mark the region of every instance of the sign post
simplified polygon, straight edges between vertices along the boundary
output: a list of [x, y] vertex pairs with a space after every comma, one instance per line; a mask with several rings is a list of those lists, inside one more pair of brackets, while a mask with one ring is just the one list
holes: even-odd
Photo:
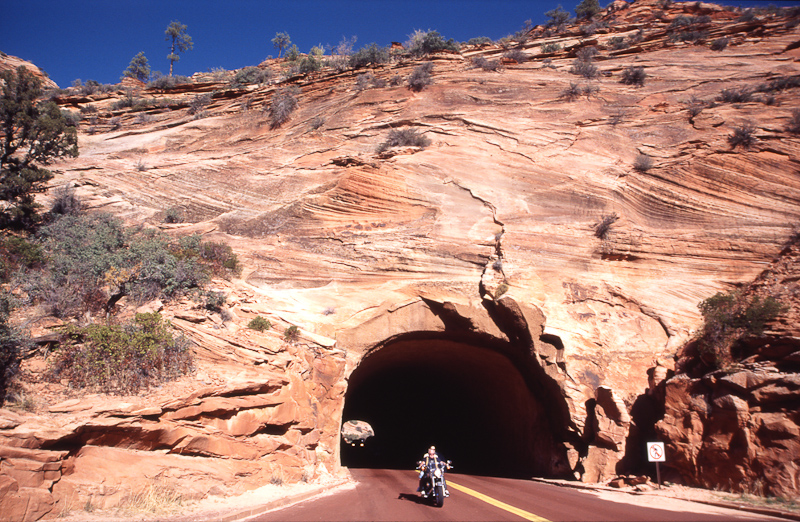
[[656, 462], [657, 478], [659, 489], [661, 488], [660, 467], [660, 462], [665, 462], [665, 450], [663, 442], [648, 442], [647, 445], [648, 462]]

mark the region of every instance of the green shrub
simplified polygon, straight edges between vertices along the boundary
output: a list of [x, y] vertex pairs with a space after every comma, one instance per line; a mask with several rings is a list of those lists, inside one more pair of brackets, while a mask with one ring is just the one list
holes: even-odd
[[430, 144], [430, 140], [415, 129], [411, 128], [405, 129], [392, 129], [389, 134], [386, 141], [379, 145], [377, 152], [382, 152], [392, 147], [399, 146], [414, 146], [424, 148]]
[[321, 60], [313, 55], [308, 55], [303, 58], [299, 63], [297, 67], [299, 72], [305, 74], [317, 71], [321, 69], [322, 64]]
[[205, 112], [206, 108], [211, 104], [212, 100], [212, 96], [209, 92], [205, 94], [197, 95], [193, 97], [189, 103], [189, 114], [197, 116]]
[[433, 68], [433, 62], [427, 62], [422, 64], [414, 69], [408, 79], [409, 89], [416, 91], [421, 91], [426, 86], [432, 83], [431, 72]]
[[601, 9], [598, 0], [582, 0], [575, 8], [575, 12], [578, 19], [589, 19], [599, 13]]
[[23, 351], [31, 347], [31, 342], [26, 333], [10, 324], [10, 314], [12, 310], [12, 297], [4, 292], [0, 292], [0, 407], [4, 404], [9, 383], [18, 371]]
[[257, 316], [251, 320], [248, 324], [248, 328], [261, 332], [271, 329], [272, 325], [270, 321], [260, 316]]
[[547, 43], [541, 45], [540, 49], [543, 54], [548, 54], [557, 52], [561, 50], [562, 48], [561, 44], [557, 43]]
[[487, 37], [477, 37], [469, 39], [466, 43], [466, 45], [473, 46], [478, 46], [488, 44], [492, 44], [493, 42], [491, 38]]
[[12, 236], [0, 237], [0, 281], [8, 281], [12, 273], [17, 270], [38, 268], [44, 265], [46, 259], [43, 251], [39, 245], [30, 241], [26, 237]]
[[226, 297], [224, 293], [217, 291], [210, 291], [204, 293], [204, 308], [210, 311], [217, 312], [221, 311], [226, 302]]
[[74, 388], [92, 388], [106, 393], [133, 394], [144, 388], [178, 377], [192, 371], [192, 356], [187, 340], [173, 338], [169, 323], [163, 321], [159, 313], [136, 314], [133, 323], [125, 325], [106, 325], [94, 324], [83, 327], [71, 325], [63, 330], [64, 341], [49, 371], [49, 376], [53, 381], [67, 380]]
[[151, 80], [147, 85], [148, 89], [162, 90], [162, 91], [174, 88], [178, 86], [192, 83], [191, 78], [179, 75], [172, 76], [158, 76]]
[[273, 75], [269, 69], [262, 69], [258, 67], [245, 67], [245, 68], [238, 70], [230, 82], [230, 86], [234, 88], [239, 88], [246, 85], [255, 84], [261, 84], [268, 83]]
[[570, 16], [568, 11], [563, 10], [562, 6], [559, 4], [556, 8], [551, 10], [544, 13], [548, 18], [545, 24], [547, 28], [548, 27], [556, 28], [560, 31], [563, 26], [569, 19]]
[[292, 342], [296, 341], [299, 336], [299, 330], [297, 326], [292, 325], [288, 327], [284, 330], [284, 339], [288, 342]]
[[593, 63], [587, 61], [579, 60], [575, 60], [569, 72], [576, 75], [583, 76], [584, 78], [591, 79], [596, 77], [600, 74], [597, 68]]
[[425, 56], [440, 51], [447, 50], [459, 52], [459, 45], [452, 39], [446, 40], [436, 31], [426, 31], [428, 32], [417, 31], [410, 39], [408, 47], [408, 53], [416, 57]]
[[625, 39], [624, 37], [620, 36], [615, 36], [610, 39], [608, 44], [610, 48], [616, 50], [620, 50], [625, 49], [629, 47], [629, 43]]
[[201, 286], [211, 276], [226, 276], [238, 274], [240, 270], [238, 259], [229, 246], [222, 243], [202, 242], [197, 234], [172, 241], [164, 234], [152, 229], [125, 229], [118, 220], [106, 214], [63, 216], [40, 230], [38, 241], [50, 260], [43, 269], [26, 276], [23, 286], [34, 301], [45, 304], [53, 315], [60, 317], [75, 315], [85, 310], [99, 310], [108, 305], [112, 296], [106, 295], [102, 288], [107, 286], [112, 294], [129, 296], [136, 304], [160, 297], [169, 298]]
[[380, 65], [388, 62], [390, 58], [390, 54], [388, 49], [377, 45], [376, 43], [372, 43], [349, 56], [348, 64], [352, 68], [356, 69], [374, 65]]
[[733, 362], [733, 348], [743, 337], [762, 334], [767, 323], [789, 309], [771, 296], [764, 298], [757, 296], [750, 298], [739, 290], [727, 293], [720, 292], [709, 298], [702, 301], [698, 306], [703, 316], [704, 322], [697, 338], [698, 353], [705, 362], [716, 368], [721, 368]]

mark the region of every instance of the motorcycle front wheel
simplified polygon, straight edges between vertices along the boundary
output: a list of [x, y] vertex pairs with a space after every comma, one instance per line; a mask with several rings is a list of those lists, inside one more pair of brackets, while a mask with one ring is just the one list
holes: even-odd
[[434, 502], [436, 507], [442, 507], [444, 500], [444, 493], [442, 485], [437, 485], [434, 490]]

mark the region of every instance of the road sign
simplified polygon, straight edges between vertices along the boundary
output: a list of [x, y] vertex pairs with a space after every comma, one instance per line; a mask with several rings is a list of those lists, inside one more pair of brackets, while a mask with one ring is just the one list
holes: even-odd
[[665, 462], [665, 450], [663, 442], [648, 442], [647, 446], [648, 462]]

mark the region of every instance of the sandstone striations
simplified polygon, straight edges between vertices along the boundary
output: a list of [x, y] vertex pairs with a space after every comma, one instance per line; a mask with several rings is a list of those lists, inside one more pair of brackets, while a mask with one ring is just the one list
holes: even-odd
[[[648, 1], [612, 3], [592, 29], [586, 23], [557, 32], [537, 26], [518, 47], [527, 59], [507, 60], [497, 71], [476, 67], [472, 58], [499, 59], [507, 49], [489, 44], [431, 56], [433, 82], [418, 92], [390, 80], [407, 77], [420, 62], [399, 60], [370, 70], [387, 85], [359, 88], [357, 71], [322, 70], [260, 85], [230, 87], [229, 79], [197, 74], [192, 85], [165, 92], [140, 88], [130, 95], [148, 102], [123, 109], [112, 104], [125, 92], [58, 97], [66, 110], [94, 109], [92, 120], [80, 123], [80, 158], [56, 164], [54, 186], [71, 184], [86, 205], [178, 235], [196, 233], [231, 245], [245, 267], [242, 279], [216, 283], [228, 298], [224, 316], [170, 302], [161, 312], [196, 344], [198, 374], [145, 397], [73, 399], [36, 414], [0, 412], [0, 485], [6, 492], [0, 506], [33, 519], [91, 501], [108, 507], [154, 479], [186, 484], [188, 496], [235, 492], [272, 480], [301, 480], [339, 471], [339, 428], [358, 390], [378, 390], [377, 378], [425, 357], [470, 376], [464, 391], [488, 424], [506, 426], [513, 458], [530, 474], [568, 476], [600, 482], [641, 463], [642, 444], [660, 415], [657, 389], [666, 393], [666, 414], [657, 429], [669, 443], [668, 457], [686, 481], [724, 487], [759, 478], [768, 492], [797, 494], [796, 365], [753, 362], [741, 374], [673, 377], [675, 355], [700, 324], [699, 300], [754, 280], [775, 259], [800, 219], [800, 136], [787, 130], [800, 90], [800, 29], [784, 17], [763, 15], [750, 21], [710, 3], [675, 3], [665, 7]], [[274, 129], [266, 112], [274, 91], [291, 83], [299, 88], [297, 109], [286, 123]], [[414, 129], [432, 142], [426, 147], [403, 146], [377, 151], [392, 129]], [[595, 46], [597, 78], [570, 74], [579, 49]], [[780, 361], [797, 361], [795, 344], [766, 340], [755, 351], [780, 351]], [[261, 334], [244, 327], [256, 314], [270, 319], [277, 328]], [[776, 337], [796, 338], [796, 301], [793, 308]], [[644, 85], [619, 83], [629, 67], [644, 67]], [[728, 140], [737, 128], [750, 125], [752, 142], [746, 147]], [[690, 15], [701, 36], [685, 36], [675, 20]], [[301, 330], [298, 341], [285, 342], [279, 333], [292, 324]], [[724, 102], [723, 90], [750, 93], [744, 101]], [[190, 114], [192, 100], [210, 93], [202, 112]], [[166, 211], [181, 212], [183, 223], [164, 224]], [[723, 50], [711, 50], [711, 42], [727, 37]], [[790, 268], [797, 258], [789, 252], [780, 261]], [[649, 165], [636, 167], [640, 154], [650, 158]], [[66, 399], [54, 384], [45, 392]], [[278, 71], [281, 61], [260, 65]]]

